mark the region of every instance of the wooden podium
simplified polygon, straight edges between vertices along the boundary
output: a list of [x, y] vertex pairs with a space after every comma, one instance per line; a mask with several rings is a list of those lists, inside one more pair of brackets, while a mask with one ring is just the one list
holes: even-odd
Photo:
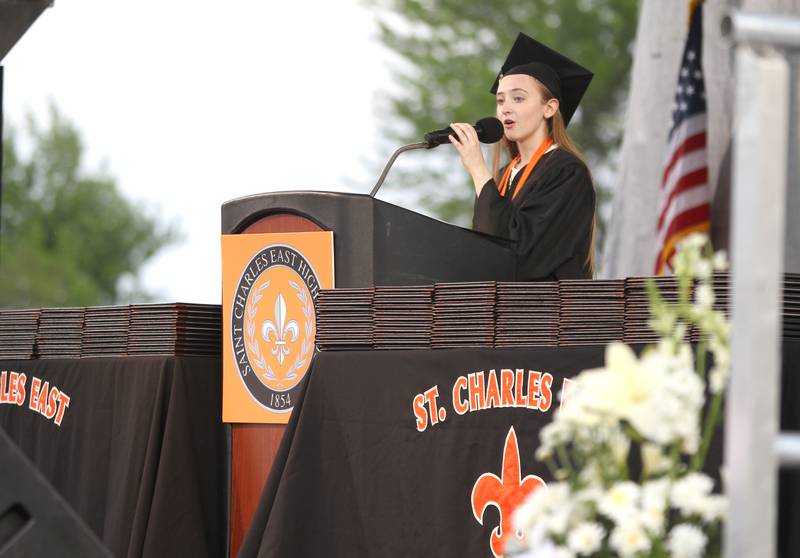
[[[507, 241], [444, 223], [365, 195], [322, 192], [288, 192], [252, 195], [227, 202], [222, 206], [222, 234], [333, 231], [336, 287], [370, 287], [376, 285], [427, 285], [440, 282], [498, 280], [514, 280], [516, 262], [512, 244]], [[229, 548], [230, 556], [236, 555], [249, 525], [271, 465], [285, 429], [285, 425], [265, 424], [232, 424], [230, 431], [230, 503]]]

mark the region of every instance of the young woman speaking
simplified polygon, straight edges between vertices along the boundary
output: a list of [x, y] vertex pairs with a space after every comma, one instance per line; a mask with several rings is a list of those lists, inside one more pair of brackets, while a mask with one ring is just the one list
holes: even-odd
[[[537, 41], [520, 33], [490, 91], [496, 95], [496, 116], [504, 125], [504, 137], [495, 147], [493, 173], [489, 170], [482, 154], [476, 131], [471, 125], [462, 123], [450, 124], [457, 135], [450, 137], [474, 183], [476, 194], [473, 228], [481, 232], [511, 239], [517, 242], [517, 280], [546, 280], [592, 278], [594, 270], [595, 192], [590, 173], [583, 157], [569, 138], [566, 128], [592, 78], [592, 73]], [[504, 149], [511, 161], [500, 169], [500, 152]]]

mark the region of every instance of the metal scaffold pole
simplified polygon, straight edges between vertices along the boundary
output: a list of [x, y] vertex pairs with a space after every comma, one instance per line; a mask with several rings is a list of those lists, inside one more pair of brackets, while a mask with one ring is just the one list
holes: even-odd
[[782, 281], [784, 266], [785, 216], [790, 110], [789, 94], [790, 72], [783, 49], [800, 46], [800, 19], [735, 13], [723, 20], [723, 32], [734, 40], [736, 81], [732, 250], [733, 269], [732, 374], [727, 403], [725, 434], [726, 489], [730, 499], [730, 508], [725, 528], [723, 548], [725, 557], [764, 558], [777, 555], [777, 483], [779, 467], [800, 463], [800, 445], [797, 435], [779, 432], [782, 318]]

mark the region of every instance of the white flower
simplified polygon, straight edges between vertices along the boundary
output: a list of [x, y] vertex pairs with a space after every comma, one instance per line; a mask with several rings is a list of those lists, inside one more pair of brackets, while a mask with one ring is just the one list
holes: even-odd
[[692, 351], [692, 347], [687, 343], [681, 343], [677, 348], [675, 355], [675, 362], [678, 367], [693, 369], [694, 367], [694, 355]]
[[525, 531], [536, 524], [548, 511], [550, 494], [550, 485], [540, 488], [536, 490], [521, 503], [514, 511], [512, 517], [512, 525], [516, 531]]
[[[603, 484], [603, 469], [597, 460], [590, 460], [579, 473], [579, 479], [594, 490], [597, 493], [590, 496], [594, 496], [594, 501], [597, 502], [604, 494], [601, 488], [597, 488]], [[587, 492], [587, 488], [582, 492]]]
[[666, 515], [665, 513], [668, 501], [669, 489], [669, 482], [666, 478], [646, 482], [642, 487], [641, 506], [641, 520], [644, 527], [651, 533], [657, 535], [662, 535], [665, 525]]
[[678, 245], [678, 250], [673, 259], [673, 267], [677, 276], [697, 276], [696, 270], [698, 262], [702, 261], [701, 249], [705, 247], [708, 241], [708, 236], [700, 233], [694, 233], [684, 238]]
[[650, 533], [658, 536], [662, 535], [664, 530], [666, 519], [665, 509], [651, 504], [643, 504], [640, 517], [643, 527]]
[[575, 558], [575, 555], [568, 549], [562, 546], [557, 546], [549, 541], [545, 544], [535, 548], [528, 552], [523, 554], [513, 554], [518, 558]]
[[668, 479], [656, 479], [644, 483], [642, 487], [641, 496], [643, 505], [648, 505], [665, 509], [667, 505], [670, 492], [670, 483]]
[[[513, 512], [512, 517], [512, 525], [515, 531], [520, 532], [526, 532], [534, 525], [537, 519], [541, 514], [541, 508], [532, 496], [523, 501]], [[534, 491], [534, 497], [537, 492], [541, 492], [547, 489], [544, 488]]]
[[730, 370], [724, 367], [714, 366], [709, 372], [709, 386], [712, 394], [717, 394], [724, 390], [728, 382], [730, 374]]
[[545, 461], [553, 456], [553, 449], [550, 447], [543, 444], [536, 449], [535, 454], [536, 461]]
[[701, 501], [699, 512], [701, 516], [706, 523], [713, 523], [717, 521], [723, 520], [727, 512], [728, 505], [728, 501], [725, 496], [717, 494], [712, 494]]
[[618, 552], [624, 558], [631, 557], [639, 553], [649, 552], [651, 546], [651, 542], [645, 531], [639, 523], [635, 521], [627, 521], [618, 525], [612, 533], [609, 541], [612, 548]]
[[710, 493], [713, 488], [713, 480], [705, 474], [696, 473], [690, 473], [674, 482], [670, 492], [670, 498], [671, 504], [685, 515], [699, 514], [703, 507], [703, 502]]
[[591, 504], [596, 506], [599, 502], [604, 497], [605, 493], [599, 485], [601, 481], [599, 479], [596, 483], [592, 483], [574, 494], [573, 497], [582, 504]]
[[[556, 546], [551, 540], [547, 540], [535, 545], [530, 545], [530, 550], [521, 554], [515, 552], [513, 555], [518, 558], [575, 558], [575, 554], [567, 548], [562, 546]], [[506, 553], [517, 550], [506, 545]]]
[[[554, 548], [552, 541], [548, 538], [546, 529], [541, 524], [536, 524], [531, 529], [522, 532], [523, 536], [522, 545], [537, 551], [531, 554], [537, 556], [552, 556], [552, 552]], [[513, 550], [516, 543], [506, 547], [509, 552]], [[515, 537], [509, 537], [508, 541], [514, 541]]]
[[713, 334], [709, 340], [709, 348], [713, 354], [714, 358], [714, 364], [709, 373], [709, 386], [712, 393], [717, 394], [724, 390], [728, 382], [730, 375], [730, 351], [726, 343], [717, 336]]
[[557, 536], [561, 536], [565, 534], [569, 526], [570, 521], [573, 517], [573, 513], [577, 511], [569, 503], [550, 509], [549, 513], [542, 519], [542, 523], [549, 533]]
[[618, 342], [612, 342], [606, 348], [605, 354], [606, 368], [588, 370], [580, 374], [576, 379], [576, 387], [574, 391], [574, 397], [567, 406], [566, 411], [578, 400], [588, 410], [597, 413], [617, 416], [619, 409], [629, 406], [632, 399], [640, 398], [639, 392], [645, 387], [636, 381], [640, 376], [638, 360], [632, 350], [627, 346]]
[[711, 286], [707, 284], [699, 284], [695, 293], [695, 299], [697, 306], [701, 309], [710, 309], [713, 305], [715, 298]]
[[[709, 339], [709, 348], [714, 354], [715, 366], [726, 367], [726, 368], [730, 367], [730, 350], [726, 342], [725, 342], [716, 335], [712, 335]], [[714, 312], [716, 315], [722, 314]]]
[[525, 532], [530, 536], [529, 530], [533, 527], [544, 530], [539, 538], [543, 537], [548, 533], [559, 535], [563, 534], [568, 528], [571, 518], [579, 514], [580, 510], [573, 504], [571, 492], [568, 484], [556, 482], [550, 484], [545, 488], [534, 491], [515, 511], [512, 517], [512, 525], [516, 531]]
[[712, 267], [712, 262], [706, 259], [701, 259], [695, 264], [694, 271], [694, 275], [698, 278], [703, 280], [707, 280], [711, 275], [713, 270]]
[[[648, 440], [664, 445], [680, 441], [687, 451], [694, 451], [699, 443], [698, 417], [704, 400], [704, 384], [693, 370], [690, 349], [684, 348], [682, 344], [669, 346], [663, 343], [658, 349], [646, 352], [640, 361], [629, 347], [620, 343], [612, 343], [606, 348], [606, 368], [588, 370], [577, 376], [569, 405], [557, 413], [556, 422], [562, 421], [569, 424], [573, 441], [582, 442], [581, 432], [586, 433], [589, 429], [601, 427], [611, 433], [620, 421], [627, 421], [640, 434]], [[606, 437], [617, 459], [627, 454], [627, 447]], [[556, 436], [547, 431], [545, 439], [549, 441]], [[588, 434], [584, 434], [588, 445], [593, 444]]]
[[625, 481], [614, 484], [598, 503], [598, 507], [599, 511], [608, 517], [618, 522], [629, 518], [635, 516], [639, 500], [640, 492], [640, 487], [636, 483], [629, 481]]
[[682, 322], [679, 322], [674, 329], [673, 333], [673, 337], [678, 340], [682, 340], [685, 339], [688, 331], [688, 327], [686, 323]]
[[565, 483], [557, 483], [549, 483], [545, 492], [547, 507], [551, 509], [566, 506], [571, 499], [571, 491], [569, 485]]
[[540, 439], [545, 446], [551, 448], [565, 443], [570, 438], [568, 425], [561, 421], [552, 421], [543, 427], [540, 433]]
[[678, 245], [678, 250], [684, 250], [688, 251], [693, 249], [698, 250], [704, 247], [708, 241], [708, 235], [701, 233], [693, 233], [686, 236]]
[[703, 402], [703, 383], [691, 367], [686, 365], [684, 355], [679, 357], [657, 350], [647, 352], [643, 357], [640, 364], [638, 383], [638, 398], [620, 411], [622, 416], [643, 436], [659, 444], [665, 444], [680, 440], [699, 438], [697, 417]]
[[605, 531], [601, 525], [595, 522], [585, 522], [578, 525], [568, 534], [567, 541], [567, 547], [578, 555], [589, 555], [600, 549], [605, 535]]
[[714, 254], [713, 259], [713, 266], [714, 270], [719, 271], [723, 271], [728, 270], [729, 264], [727, 256], [727, 252], [723, 250], [724, 251], [718, 251]]
[[607, 442], [612, 455], [617, 463], [626, 463], [628, 457], [630, 446], [630, 439], [621, 431], [611, 432]]
[[702, 557], [708, 538], [697, 526], [684, 523], [674, 527], [670, 533], [668, 538], [667, 545], [671, 553], [672, 558], [698, 558]]
[[671, 461], [661, 447], [655, 444], [644, 443], [641, 447], [642, 462], [645, 474], [649, 476], [667, 471], [671, 466]]
[[580, 431], [606, 425], [610, 422], [609, 417], [600, 410], [590, 406], [595, 398], [591, 395], [585, 392], [581, 395], [581, 388], [577, 386], [573, 391], [573, 395], [568, 405], [559, 409], [556, 413], [556, 422], [560, 422], [568, 434], [568, 436], [573, 442]]

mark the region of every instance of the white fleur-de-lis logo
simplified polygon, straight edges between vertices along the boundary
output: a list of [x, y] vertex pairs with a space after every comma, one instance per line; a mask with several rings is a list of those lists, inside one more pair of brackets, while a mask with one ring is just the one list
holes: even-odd
[[279, 293], [276, 299], [274, 308], [275, 312], [275, 321], [267, 320], [264, 321], [261, 329], [262, 337], [266, 342], [270, 342], [270, 336], [274, 336], [274, 346], [271, 353], [277, 356], [278, 364], [282, 365], [285, 358], [289, 355], [290, 351], [288, 344], [297, 340], [299, 332], [299, 326], [295, 320], [291, 320], [286, 323], [287, 311], [284, 297]]

